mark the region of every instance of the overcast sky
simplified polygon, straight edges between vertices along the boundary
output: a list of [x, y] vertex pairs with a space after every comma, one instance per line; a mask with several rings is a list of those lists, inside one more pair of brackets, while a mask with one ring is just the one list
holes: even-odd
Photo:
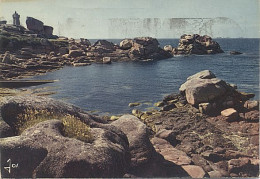
[[[207, 18], [228, 17], [230, 21], [214, 24], [213, 28], [219, 28], [210, 35], [226, 37], [231, 35], [224, 34], [229, 30], [233, 37], [260, 37], [259, 26], [260, 19], [259, 8], [259, 0], [0, 0], [0, 19], [6, 19], [8, 23], [12, 23], [12, 15], [15, 10], [21, 15], [21, 24], [25, 26], [26, 16], [34, 17], [44, 22], [44, 24], [54, 26], [54, 34], [77, 38], [81, 37], [88, 38], [117, 38], [138, 35], [165, 37], [176, 37], [180, 34], [185, 33], [191, 33], [193, 26], [188, 24], [189, 27], [182, 28], [176, 27], [176, 29], [180, 31], [170, 34], [163, 31], [165, 27], [160, 24], [161, 33], [155, 33], [153, 28], [148, 32], [142, 31], [142, 35], [135, 32], [130, 33], [132, 28], [142, 28], [141, 26], [129, 27], [130, 30], [123, 35], [121, 30], [127, 28], [117, 23], [111, 23], [111, 19], [123, 18], [129, 25], [128, 19], [139, 19], [140, 23], [144, 18], [158, 18], [161, 20], [169, 18]], [[115, 24], [119, 27], [111, 28]], [[193, 33], [197, 33], [196, 28]], [[231, 22], [236, 25], [230, 25]]]

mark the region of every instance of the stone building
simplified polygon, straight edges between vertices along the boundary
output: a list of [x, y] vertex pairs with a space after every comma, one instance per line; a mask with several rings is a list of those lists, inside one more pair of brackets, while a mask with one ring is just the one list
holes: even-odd
[[15, 10], [15, 13], [13, 15], [13, 25], [18, 26], [20, 26], [20, 16]]

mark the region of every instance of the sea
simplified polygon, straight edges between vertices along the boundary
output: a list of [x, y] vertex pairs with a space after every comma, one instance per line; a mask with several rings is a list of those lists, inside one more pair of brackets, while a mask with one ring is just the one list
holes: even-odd
[[[200, 55], [178, 56], [164, 60], [144, 62], [115, 62], [110, 65], [106, 64], [93, 64], [89, 66], [77, 67], [65, 67], [60, 70], [49, 72], [44, 75], [34, 77], [31, 79], [40, 80], [59, 80], [51, 84], [46, 84], [35, 87], [30, 87], [31, 89], [44, 88], [55, 92], [50, 97], [70, 103], [79, 107], [91, 113], [101, 115], [117, 115], [129, 113], [134, 109], [149, 110], [154, 108], [154, 103], [162, 100], [164, 96], [173, 93], [178, 93], [180, 85], [184, 83], [189, 76], [206, 69], [210, 70], [219, 78], [224, 80], [229, 83], [236, 84], [239, 91], [242, 91], [255, 94], [254, 99], [259, 100], [259, 47], [260, 39], [252, 39], [242, 38], [236, 39], [220, 38], [214, 40], [218, 42], [225, 53], [213, 55]], [[179, 39], [158, 39], [161, 47], [171, 44], [175, 48], [178, 44]], [[138, 102], [142, 105], [133, 108], [127, 105], [133, 102]], [[238, 51], [244, 53], [240, 55], [230, 55], [229, 51]], [[122, 39], [109, 39], [108, 41], [118, 44]], [[97, 40], [94, 39], [90, 41], [93, 43]]]

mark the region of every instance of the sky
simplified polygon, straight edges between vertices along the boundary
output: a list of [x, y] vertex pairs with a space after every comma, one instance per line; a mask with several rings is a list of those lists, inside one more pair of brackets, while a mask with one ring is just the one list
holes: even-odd
[[21, 15], [21, 24], [26, 26], [25, 20], [27, 16], [33, 17], [40, 20], [46, 24], [54, 27], [54, 34], [67, 37], [96, 39], [103, 38], [132, 38], [138, 36], [150, 36], [158, 38], [179, 38], [180, 34], [189, 33], [204, 33], [216, 37], [237, 37], [260, 38], [259, 26], [260, 22], [260, 14], [259, 12], [260, 0], [130, 0], [38, 0], [0, 0], [0, 20], [6, 20], [12, 24], [12, 14], [16, 11]]

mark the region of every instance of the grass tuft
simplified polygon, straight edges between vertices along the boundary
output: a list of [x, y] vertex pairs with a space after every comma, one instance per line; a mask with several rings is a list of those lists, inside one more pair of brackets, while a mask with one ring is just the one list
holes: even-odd
[[45, 110], [27, 109], [22, 113], [17, 116], [17, 121], [14, 127], [17, 135], [19, 135], [25, 130], [41, 122], [49, 120], [56, 119], [61, 120], [64, 126], [63, 131], [63, 135], [66, 137], [75, 138], [82, 141], [87, 142], [92, 142], [93, 140], [93, 136], [91, 135], [89, 126], [81, 121], [80, 120], [80, 119], [72, 115], [68, 114], [59, 114]]

